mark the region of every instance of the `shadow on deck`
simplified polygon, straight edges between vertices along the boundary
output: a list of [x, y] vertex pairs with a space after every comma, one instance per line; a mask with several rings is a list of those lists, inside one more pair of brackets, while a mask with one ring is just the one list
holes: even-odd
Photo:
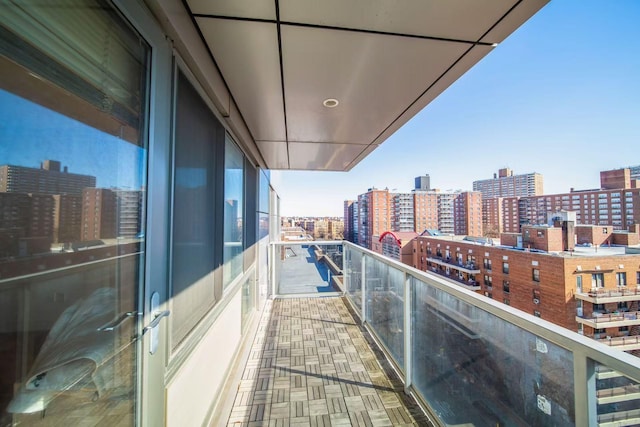
[[278, 299], [268, 302], [250, 353], [227, 426], [269, 426], [429, 426], [429, 422], [412, 398], [404, 393], [402, 384], [380, 350], [376, 348], [368, 334], [354, 319], [342, 298], [338, 297], [318, 298]]

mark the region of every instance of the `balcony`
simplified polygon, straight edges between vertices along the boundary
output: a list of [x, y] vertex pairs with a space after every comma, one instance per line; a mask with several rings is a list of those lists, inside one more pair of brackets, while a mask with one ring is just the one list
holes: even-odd
[[[274, 294], [278, 295], [272, 306], [277, 310], [285, 310], [284, 300], [307, 306], [309, 311], [273, 321], [281, 327], [267, 336], [275, 338], [296, 326], [300, 331], [287, 338], [293, 346], [294, 337], [302, 343], [298, 351], [305, 352], [312, 342], [324, 343], [324, 335], [335, 333], [325, 325], [334, 325], [337, 340], [344, 349], [346, 361], [355, 364], [351, 369], [356, 385], [340, 375], [348, 373], [347, 366], [334, 363], [336, 374], [327, 379], [337, 392], [339, 384], [351, 424], [367, 423], [366, 419], [357, 418], [362, 412], [361, 400], [370, 417], [374, 415], [362, 398], [364, 391], [387, 386], [355, 373], [364, 372], [353, 354], [347, 336], [358, 346], [363, 341], [355, 334], [358, 327], [365, 335], [370, 334], [374, 354], [377, 346], [400, 378], [404, 391], [413, 395], [434, 424], [519, 425], [630, 425], [638, 414], [636, 392], [621, 394], [619, 390], [636, 390], [640, 381], [640, 367], [636, 357], [618, 350], [616, 346], [603, 344], [479, 295], [428, 272], [423, 272], [344, 241], [341, 252], [343, 270], [331, 279], [337, 296], [318, 299], [327, 307], [316, 310], [311, 302], [319, 298], [290, 299], [298, 295], [282, 295], [287, 260], [274, 256], [273, 277]], [[318, 383], [323, 374], [320, 356], [320, 372], [298, 359], [297, 375], [305, 372], [305, 379], [298, 383], [297, 399], [313, 397], [309, 384]], [[273, 357], [274, 372], [294, 372], [293, 366], [281, 365], [275, 352], [262, 357]], [[347, 403], [349, 384], [356, 386], [360, 394], [351, 408]], [[280, 253], [283, 242], [272, 246], [272, 254]], [[316, 365], [314, 350], [309, 350], [310, 365]], [[346, 316], [342, 303], [350, 310], [354, 320]], [[304, 415], [307, 406], [303, 403], [297, 405]], [[250, 420], [240, 416], [233, 421], [244, 422]], [[360, 347], [364, 355], [369, 358], [366, 348]], [[289, 403], [289, 415], [295, 409]], [[301, 325], [282, 323], [287, 320]], [[393, 413], [386, 409], [387, 418]], [[320, 343], [317, 352], [324, 348]], [[308, 401], [309, 414], [312, 404]]]
[[616, 327], [640, 325], [640, 312], [616, 312], [612, 313], [604, 314], [595, 313], [591, 318], [576, 316], [576, 322], [592, 327], [596, 329], [601, 328], [611, 328]]
[[576, 299], [590, 302], [594, 304], [600, 304], [612, 302], [640, 301], [640, 287], [633, 288], [623, 287], [618, 287], [617, 289], [593, 288], [588, 292], [578, 293], [575, 294]]
[[435, 264], [447, 267], [464, 272], [468, 274], [480, 274], [481, 270], [472, 262], [467, 262], [465, 263], [461, 262], [457, 262], [451, 259], [444, 259], [433, 257], [428, 257], [427, 260]]
[[640, 336], [637, 335], [633, 336], [611, 337], [602, 339], [598, 338], [597, 341], [604, 344], [615, 348], [624, 351], [640, 350]]

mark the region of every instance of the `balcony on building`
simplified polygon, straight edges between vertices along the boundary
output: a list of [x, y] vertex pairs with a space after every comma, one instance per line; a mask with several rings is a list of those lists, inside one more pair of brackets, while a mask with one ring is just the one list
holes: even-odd
[[635, 287], [627, 286], [617, 287], [616, 289], [604, 288], [593, 288], [585, 292], [576, 292], [575, 298], [581, 300], [595, 304], [640, 301], [640, 284]]
[[592, 314], [592, 317], [586, 317], [576, 316], [576, 321], [584, 325], [597, 329], [619, 327], [640, 325], [640, 312], [630, 312], [626, 311], [614, 312], [608, 313], [600, 313], [596, 312]]

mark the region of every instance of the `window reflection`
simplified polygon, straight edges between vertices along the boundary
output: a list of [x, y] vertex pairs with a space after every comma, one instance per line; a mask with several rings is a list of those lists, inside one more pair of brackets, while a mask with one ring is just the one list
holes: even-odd
[[244, 178], [244, 161], [243, 154], [233, 141], [227, 138], [225, 145], [224, 220], [224, 251], [223, 255], [224, 263], [223, 271], [224, 277], [224, 287], [228, 286], [234, 278], [241, 274], [243, 270], [243, 262], [242, 258], [243, 248], [243, 224], [244, 190], [243, 180]]
[[92, 0], [78, 0], [69, 14], [69, 9], [30, 1], [0, 4], [0, 110], [0, 348], [0, 425], [61, 425], [69, 420], [100, 414], [98, 422], [107, 423], [116, 412], [120, 425], [132, 425], [135, 418], [136, 338], [138, 311], [138, 291], [143, 272], [144, 212], [146, 164], [145, 115], [148, 46], [110, 7]]

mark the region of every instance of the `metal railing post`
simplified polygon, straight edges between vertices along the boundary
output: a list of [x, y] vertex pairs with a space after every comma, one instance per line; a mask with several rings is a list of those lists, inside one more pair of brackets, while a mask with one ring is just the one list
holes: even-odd
[[361, 312], [362, 310], [361, 317], [361, 321], [363, 325], [366, 321], [366, 256], [362, 252], [361, 261]]
[[596, 375], [595, 362], [590, 359], [581, 352], [573, 351], [574, 382], [575, 412], [575, 425], [580, 426], [594, 426], [598, 425], [596, 385]]
[[404, 380], [405, 386], [405, 392], [408, 393], [411, 385], [412, 375], [412, 350], [411, 346], [412, 342], [412, 318], [411, 314], [412, 310], [412, 294], [410, 285], [411, 281], [410, 276], [405, 272], [403, 273], [404, 291], [403, 305], [404, 313], [404, 354], [405, 376]]
[[276, 247], [277, 246], [270, 242], [271, 264], [271, 297], [275, 299], [276, 291], [276, 262], [278, 262], [276, 259]]

